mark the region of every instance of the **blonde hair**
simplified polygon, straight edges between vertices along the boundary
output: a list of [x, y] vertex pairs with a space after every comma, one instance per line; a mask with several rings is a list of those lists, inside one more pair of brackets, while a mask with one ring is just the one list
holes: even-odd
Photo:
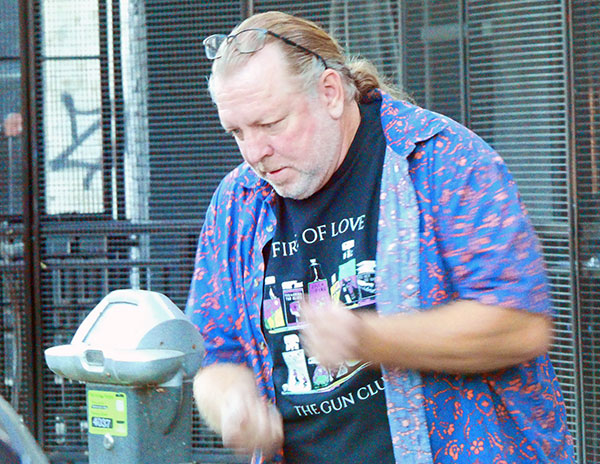
[[[399, 99], [407, 99], [406, 95], [382, 78], [373, 64], [367, 60], [358, 57], [347, 58], [343, 49], [334, 38], [313, 22], [278, 11], [271, 11], [254, 15], [246, 19], [232, 30], [231, 34], [252, 28], [263, 28], [282, 36], [321, 56], [330, 68], [336, 71], [341, 75], [347, 99], [359, 102], [375, 89], [380, 89]], [[323, 70], [323, 63], [315, 56], [294, 46], [287, 45], [275, 37], [267, 35], [266, 43], [278, 42], [286, 58], [291, 72], [298, 77], [306, 91], [313, 89]], [[238, 53], [235, 48], [224, 43], [220, 51], [220, 57], [213, 62], [209, 85], [212, 95], [212, 83], [214, 79], [246, 63], [251, 55]]]

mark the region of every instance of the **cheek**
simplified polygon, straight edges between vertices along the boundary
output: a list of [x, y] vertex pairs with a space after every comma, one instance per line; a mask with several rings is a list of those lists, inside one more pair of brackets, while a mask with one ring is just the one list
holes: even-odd
[[276, 153], [285, 154], [295, 151], [295, 147], [298, 146], [300, 140], [298, 136], [291, 133], [287, 133], [285, 134], [281, 134], [276, 137], [272, 138], [272, 145]]
[[283, 133], [278, 136], [276, 144], [277, 144], [277, 149], [284, 153], [293, 153], [306, 154], [312, 145], [317, 135], [317, 124], [307, 117], [307, 120], [301, 122], [301, 123], [289, 128]]
[[275, 154], [283, 158], [288, 159], [295, 158], [294, 154], [298, 152], [303, 144], [303, 137], [297, 131], [291, 130], [286, 130], [286, 131], [271, 137], [270, 138], [269, 142]]

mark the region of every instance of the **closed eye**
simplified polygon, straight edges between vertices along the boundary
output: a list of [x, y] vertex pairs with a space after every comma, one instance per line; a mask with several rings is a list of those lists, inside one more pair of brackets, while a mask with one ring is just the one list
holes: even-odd
[[281, 119], [266, 123], [264, 123], [260, 124], [260, 126], [266, 129], [276, 129], [278, 126], [284, 119]]
[[226, 130], [226, 133], [234, 138], [238, 140], [242, 140], [243, 138], [243, 134], [241, 130], [236, 128], [234, 129], [232, 129]]

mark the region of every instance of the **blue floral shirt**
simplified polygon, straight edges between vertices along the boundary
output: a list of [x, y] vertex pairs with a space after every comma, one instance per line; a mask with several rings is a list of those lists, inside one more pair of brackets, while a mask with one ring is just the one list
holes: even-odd
[[[545, 272], [536, 239], [513, 180], [499, 155], [471, 131], [447, 118], [375, 91], [369, 97], [381, 100], [381, 121], [387, 143], [380, 199], [377, 260], [377, 310], [382, 314], [435, 310], [436, 306], [457, 299], [473, 299], [485, 304], [503, 306], [551, 316]], [[507, 369], [476, 375], [459, 375], [383, 369], [390, 430], [397, 463], [470, 463], [474, 464], [573, 463], [573, 442], [567, 429], [564, 402], [549, 357], [544, 356]], [[264, 269], [262, 250], [275, 232], [274, 191], [244, 163], [226, 176], [217, 189], [207, 212], [199, 242], [187, 311], [205, 339], [205, 365], [221, 362], [244, 363], [254, 370], [260, 392], [273, 402], [272, 360], [260, 326]]]

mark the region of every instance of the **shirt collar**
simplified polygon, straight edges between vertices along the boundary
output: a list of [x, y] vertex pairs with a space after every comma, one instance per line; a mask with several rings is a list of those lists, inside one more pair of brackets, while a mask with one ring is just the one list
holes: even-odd
[[368, 94], [368, 99], [382, 98], [381, 111], [381, 120], [387, 144], [393, 151], [402, 156], [407, 157], [413, 150], [416, 144], [432, 137], [440, 132], [448, 126], [449, 122], [448, 118], [439, 114], [422, 108], [405, 101], [393, 99], [390, 95], [383, 91], [377, 89]]

